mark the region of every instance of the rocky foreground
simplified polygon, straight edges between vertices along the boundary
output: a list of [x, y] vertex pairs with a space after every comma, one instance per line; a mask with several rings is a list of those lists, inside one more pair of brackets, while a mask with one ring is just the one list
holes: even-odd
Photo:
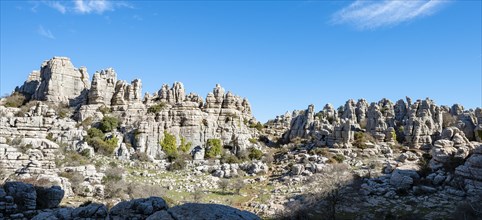
[[356, 102], [352, 100], [336, 109], [328, 103], [320, 112], [311, 104], [306, 110], [293, 111], [262, 124], [254, 118], [248, 100], [225, 91], [219, 84], [204, 98], [196, 94], [186, 94], [182, 83], [174, 83], [171, 87], [164, 85], [155, 93], [142, 95], [142, 83], [138, 78], [129, 83], [118, 79], [114, 70], [110, 68], [96, 72], [90, 81], [86, 67], [75, 68], [68, 57], [56, 57], [41, 64], [41, 70], [32, 72], [25, 83], [0, 101], [0, 178], [5, 183], [0, 191], [0, 210], [3, 218], [10, 219], [32, 218], [39, 219], [109, 218], [168, 219], [254, 219], [259, 218], [248, 212], [216, 204], [222, 204], [253, 212], [262, 217], [280, 219], [370, 219], [403, 218], [430, 219], [480, 219], [482, 193], [482, 108], [466, 110], [461, 105], [439, 106], [429, 99], [413, 101], [409, 98], [394, 103], [386, 99], [371, 103], [361, 99]]

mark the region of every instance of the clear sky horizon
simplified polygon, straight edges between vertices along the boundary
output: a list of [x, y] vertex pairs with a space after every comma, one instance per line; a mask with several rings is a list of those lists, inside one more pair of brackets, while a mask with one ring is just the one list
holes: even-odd
[[77, 1], [0, 1], [0, 94], [9, 93], [25, 81], [32, 70], [38, 70], [42, 62], [55, 56], [69, 56], [76, 67], [86, 66], [90, 77], [98, 70], [114, 67], [119, 79], [130, 81], [139, 77], [143, 84], [143, 92], [155, 93], [164, 84], [171, 84], [176, 81], [183, 82], [187, 92], [193, 92], [205, 97], [218, 82], [226, 89], [249, 100], [255, 117], [262, 122], [295, 109], [304, 109], [313, 103], [317, 112], [328, 102], [336, 107], [351, 99], [365, 98], [368, 102], [375, 102], [385, 97], [395, 102], [408, 96], [415, 100], [429, 97], [440, 105], [462, 104], [468, 109], [482, 106], [482, 70], [481, 1], [436, 1], [422, 0], [400, 1], [164, 1]]

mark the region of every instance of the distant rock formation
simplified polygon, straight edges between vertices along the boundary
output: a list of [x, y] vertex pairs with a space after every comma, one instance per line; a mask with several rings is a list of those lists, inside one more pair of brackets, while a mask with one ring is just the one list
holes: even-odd
[[[437, 106], [431, 99], [418, 100], [412, 104], [411, 99], [407, 97], [407, 101], [399, 100], [394, 104], [387, 99], [383, 99], [377, 103], [373, 102], [369, 106], [365, 100], [361, 99], [356, 102], [349, 100], [336, 111], [330, 104], [326, 105], [322, 111], [315, 113], [313, 105], [308, 106], [307, 111], [294, 111], [291, 117], [291, 122], [282, 137], [286, 142], [298, 138], [313, 138], [320, 146], [330, 146], [349, 147], [354, 140], [354, 132], [367, 132], [379, 142], [394, 142], [395, 138], [415, 148], [431, 149], [436, 140], [440, 139], [444, 128], [451, 126], [457, 127], [469, 141], [481, 140], [482, 130], [481, 122], [482, 114], [480, 109], [465, 111], [461, 105], [456, 104], [450, 108], [443, 106]], [[444, 127], [444, 115], [446, 115], [445, 122], [447, 127]]]

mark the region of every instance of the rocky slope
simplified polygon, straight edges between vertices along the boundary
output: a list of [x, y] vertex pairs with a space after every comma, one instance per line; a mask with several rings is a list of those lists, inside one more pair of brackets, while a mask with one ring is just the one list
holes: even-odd
[[[394, 103], [386, 99], [371, 103], [363, 99], [347, 101], [345, 105], [336, 109], [328, 103], [318, 113], [312, 104], [307, 109], [289, 112], [262, 125], [254, 119], [248, 100], [225, 91], [219, 84], [204, 98], [195, 94], [186, 94], [183, 84], [176, 81], [172, 86], [164, 85], [157, 92], [142, 94], [142, 82], [138, 79], [128, 82], [117, 79], [117, 73], [111, 68], [97, 71], [90, 80], [86, 67], [76, 69], [67, 57], [55, 57], [42, 64], [40, 71], [33, 71], [23, 85], [17, 88], [13, 94], [0, 100], [0, 174], [2, 181], [10, 181], [3, 186], [5, 193], [0, 193], [0, 208], [4, 218], [68, 218], [116, 218], [128, 216], [143, 219], [192, 219], [196, 216], [252, 219], [256, 217], [225, 206], [203, 205], [197, 203], [224, 204], [251, 211], [261, 216], [272, 218], [346, 218], [355, 219], [402, 218], [412, 214], [428, 219], [449, 218], [462, 210], [465, 216], [479, 216], [478, 205], [482, 199], [482, 108], [466, 110], [461, 105], [439, 106], [429, 99], [412, 101], [409, 97]], [[45, 193], [56, 192], [45, 202], [31, 195]], [[174, 208], [143, 209], [165, 203], [164, 198]], [[18, 183], [13, 181], [27, 182], [34, 185]], [[81, 206], [86, 201], [95, 201]]]

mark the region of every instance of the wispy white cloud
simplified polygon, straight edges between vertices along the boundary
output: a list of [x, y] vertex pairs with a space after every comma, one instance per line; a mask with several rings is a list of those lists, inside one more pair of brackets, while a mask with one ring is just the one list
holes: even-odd
[[405, 22], [421, 17], [433, 15], [435, 13], [444, 5], [450, 1], [448, 0], [390, 0], [376, 1], [356, 0], [355, 2], [335, 13], [332, 17], [332, 22], [335, 24], [350, 24], [361, 30], [372, 29], [389, 26], [393, 26]]
[[98, 0], [75, 0], [75, 4], [74, 9], [77, 12], [82, 14], [95, 13], [101, 14], [104, 12], [109, 11], [113, 11], [117, 8], [127, 7], [129, 8], [133, 8], [127, 3], [118, 1]]
[[50, 39], [55, 39], [55, 38], [51, 31], [47, 29], [46, 29], [41, 25], [40, 24], [37, 30], [37, 33], [42, 36]]
[[34, 1], [30, 3], [33, 5], [31, 9], [33, 12], [37, 12], [40, 3], [45, 5], [58, 11], [63, 14], [69, 13], [86, 14], [94, 13], [98, 14], [102, 14], [108, 11], [113, 11], [119, 8], [134, 8], [128, 3], [123, 1], [103, 0], [81, 0], [59, 1], [50, 1], [45, 0], [41, 1]]
[[54, 2], [49, 1], [45, 3], [47, 4], [47, 5], [55, 9], [61, 13], [64, 14], [67, 12], [67, 8], [66, 6], [59, 2], [53, 1]]

